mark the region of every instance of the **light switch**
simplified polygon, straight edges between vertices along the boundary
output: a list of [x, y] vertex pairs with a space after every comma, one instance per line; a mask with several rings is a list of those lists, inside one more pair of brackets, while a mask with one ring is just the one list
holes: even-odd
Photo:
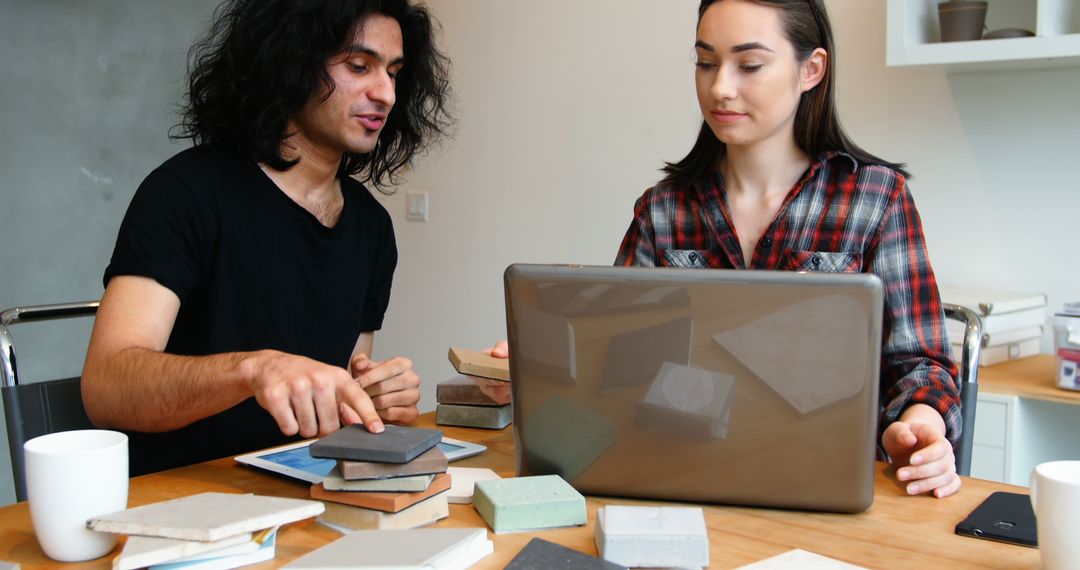
[[407, 203], [407, 220], [424, 222], [428, 221], [428, 193], [425, 191], [409, 191], [406, 193]]

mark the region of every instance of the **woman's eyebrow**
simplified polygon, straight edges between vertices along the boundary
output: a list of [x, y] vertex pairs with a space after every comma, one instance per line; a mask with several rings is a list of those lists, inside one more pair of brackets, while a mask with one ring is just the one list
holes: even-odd
[[[737, 53], [754, 50], [762, 50], [774, 53], [774, 50], [759, 42], [749, 42], [731, 47], [731, 53]], [[715, 53], [716, 51], [715, 47], [708, 43], [698, 39], [695, 43], [695, 47], [706, 51]]]

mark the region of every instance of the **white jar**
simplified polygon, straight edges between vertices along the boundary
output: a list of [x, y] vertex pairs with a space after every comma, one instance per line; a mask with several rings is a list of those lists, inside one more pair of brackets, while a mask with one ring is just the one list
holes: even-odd
[[1058, 377], [1058, 386], [1065, 389], [1080, 390], [1080, 302], [1065, 303], [1062, 310], [1056, 313], [1054, 319], [1054, 329], [1055, 349]]

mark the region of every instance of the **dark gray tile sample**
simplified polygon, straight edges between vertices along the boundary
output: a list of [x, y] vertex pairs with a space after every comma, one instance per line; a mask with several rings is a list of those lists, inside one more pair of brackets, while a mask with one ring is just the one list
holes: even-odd
[[386, 425], [384, 433], [376, 434], [370, 433], [361, 424], [353, 424], [345, 427], [313, 443], [308, 449], [312, 457], [356, 461], [391, 463], [406, 463], [438, 444], [442, 437], [442, 430]]
[[626, 567], [538, 538], [533, 538], [504, 569], [506, 570], [558, 570], [562, 569], [585, 570], [628, 570]]

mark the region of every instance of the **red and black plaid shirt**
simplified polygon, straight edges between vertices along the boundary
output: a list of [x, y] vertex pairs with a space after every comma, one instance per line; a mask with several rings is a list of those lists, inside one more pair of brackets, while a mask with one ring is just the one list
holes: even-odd
[[689, 188], [673, 188], [661, 185], [647, 190], [635, 205], [635, 217], [622, 242], [615, 265], [740, 269], [845, 272], [868, 272], [876, 274], [884, 284], [884, 340], [881, 372], [882, 428], [894, 422], [909, 405], [920, 402], [937, 409], [945, 420], [949, 440], [957, 441], [962, 426], [958, 393], [954, 379], [958, 374], [949, 354], [949, 344], [935, 278], [927, 256], [920, 218], [902, 175], [884, 166], [860, 166], [852, 156], [830, 151], [814, 162], [799, 183], [789, 193], [775, 218], [760, 239], [750, 261], [746, 263], [728, 211], [723, 178], [718, 172]]

